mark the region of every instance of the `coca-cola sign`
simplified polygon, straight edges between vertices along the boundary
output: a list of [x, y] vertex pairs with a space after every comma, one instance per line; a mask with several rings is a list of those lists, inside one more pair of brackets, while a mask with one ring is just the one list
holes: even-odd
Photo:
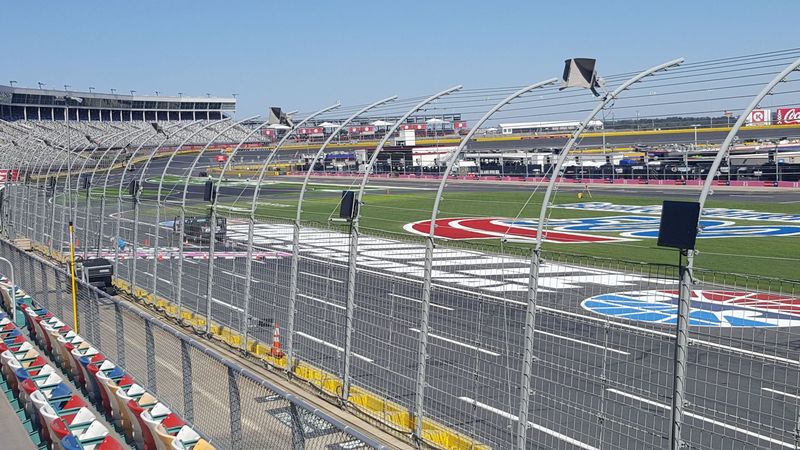
[[777, 108], [777, 124], [796, 124], [800, 123], [800, 108]]

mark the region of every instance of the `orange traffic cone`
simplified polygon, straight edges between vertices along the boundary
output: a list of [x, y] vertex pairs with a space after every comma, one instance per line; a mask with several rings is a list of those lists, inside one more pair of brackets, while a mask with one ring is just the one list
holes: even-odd
[[275, 323], [273, 335], [273, 339], [271, 351], [272, 356], [276, 358], [283, 358], [283, 353], [281, 349], [280, 336], [280, 331], [279, 324]]

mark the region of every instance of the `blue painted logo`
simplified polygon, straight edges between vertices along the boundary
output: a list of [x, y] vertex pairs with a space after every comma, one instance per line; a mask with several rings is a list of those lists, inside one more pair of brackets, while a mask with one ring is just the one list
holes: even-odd
[[[569, 232], [612, 232], [621, 233], [621, 236], [631, 238], [657, 238], [660, 221], [659, 217], [639, 215], [615, 216], [572, 219], [552, 219], [548, 221], [548, 228], [558, 231]], [[700, 224], [701, 231], [697, 238], [767, 237], [765, 236], [779, 237], [800, 235], [800, 225], [768, 225], [736, 226], [732, 221], [708, 219], [701, 219]], [[501, 221], [502, 225], [525, 227], [535, 229], [537, 222], [529, 220]]]
[[[692, 293], [689, 321], [690, 326], [715, 327], [783, 327], [800, 326], [800, 298], [795, 298], [762, 293], [737, 291], [697, 290]], [[673, 325], [677, 323], [679, 292], [671, 290], [647, 290], [604, 294], [591, 297], [580, 303], [583, 308], [594, 313], [616, 318], [656, 324]]]

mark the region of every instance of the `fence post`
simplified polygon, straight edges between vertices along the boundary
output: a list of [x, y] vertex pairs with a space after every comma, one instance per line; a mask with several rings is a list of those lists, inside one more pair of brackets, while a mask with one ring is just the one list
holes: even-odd
[[188, 342], [184, 339], [181, 339], [181, 353], [182, 371], [184, 406], [184, 418], [191, 423], [194, 419], [193, 394], [193, 388], [192, 365], [190, 349]]
[[[673, 395], [671, 449], [676, 450], [682, 446], [681, 431], [684, 405], [685, 401], [686, 368], [688, 361], [689, 327], [688, 316], [690, 309], [690, 300], [693, 287], [693, 279], [694, 251], [690, 249], [687, 253], [687, 260], [686, 267], [681, 269], [680, 279], [679, 314], [676, 329], [675, 369], [673, 384]], [[800, 58], [790, 64], [778, 74], [754, 97], [729, 131], [717, 152], [711, 166], [708, 171], [699, 198], [701, 216], [707, 198], [711, 193], [712, 184], [723, 158], [727, 154], [738, 132], [752, 112], [766, 96], [770, 94], [774, 88], [793, 72], [800, 68]]]
[[303, 419], [299, 409], [293, 401], [289, 400], [289, 410], [292, 434], [292, 450], [305, 450], [305, 439]]
[[415, 421], [414, 436], [418, 442], [422, 442], [425, 384], [428, 353], [429, 321], [429, 316], [432, 291], [432, 267], [435, 244], [435, 226], [439, 212], [439, 206], [447, 179], [457, 161], [459, 155], [480, 127], [500, 109], [504, 106], [520, 96], [535, 89], [555, 83], [558, 79], [552, 78], [525, 87], [516, 91], [496, 104], [481, 117], [472, 128], [461, 140], [458, 146], [452, 153], [447, 155], [447, 164], [438, 187], [431, 214], [431, 223], [426, 240], [422, 305], [422, 310], [420, 322], [418, 360], [415, 390], [415, 407], [414, 411]]
[[[255, 218], [259, 189], [270, 163], [283, 145], [296, 130], [311, 119], [325, 112], [338, 108], [341, 104], [337, 103], [313, 113], [292, 127], [275, 146], [261, 166], [256, 183], [253, 187], [253, 194], [250, 205], [250, 221], [247, 234], [247, 259], [245, 263], [245, 279], [249, 280], [253, 272], [253, 236], [255, 228]], [[246, 281], [244, 291], [244, 305], [242, 313], [244, 317], [244, 329], [242, 341], [245, 347], [243, 351], [247, 352], [247, 343], [249, 331], [250, 315], [250, 303], [251, 297], [249, 281]], [[236, 146], [220, 172], [217, 184], [224, 179], [225, 173], [244, 142], [260, 131], [262, 127], [269, 125], [267, 121], [248, 132], [242, 140]], [[217, 196], [212, 200], [216, 202]]]
[[[207, 123], [193, 132], [182, 141], [171, 153], [162, 171], [160, 176], [156, 198], [156, 219], [154, 225], [153, 248], [152, 282], [151, 289], [155, 301], [158, 295], [157, 291], [158, 275], [158, 263], [160, 226], [162, 202], [161, 197], [162, 197], [163, 183], [168, 170], [175, 157], [186, 144], [196, 135], [200, 132], [214, 125], [223, 123], [232, 119], [224, 117], [223, 119]], [[148, 166], [155, 154], [154, 152], [146, 163], [146, 167]], [[144, 176], [145, 170], [142, 170], [142, 177]], [[183, 262], [179, 260], [179, 265]], [[183, 223], [180, 228], [183, 229]], [[138, 228], [138, 221], [136, 225]]]
[[[364, 191], [370, 175], [378, 158], [386, 143], [402, 124], [413, 114], [428, 104], [444, 96], [461, 89], [461, 84], [439, 92], [425, 99], [411, 108], [401, 117], [396, 121], [379, 142], [364, 170], [355, 202], [356, 206], [355, 213], [350, 225], [350, 245], [348, 257], [347, 295], [346, 310], [346, 318], [347, 322], [345, 342], [345, 349], [350, 349], [352, 338], [352, 324], [355, 306], [355, 294], [356, 286], [358, 245], [360, 233], [359, 223]], [[342, 390], [342, 399], [346, 401], [349, 397], [350, 382], [349, 376], [344, 379]], [[345, 352], [345, 373], [349, 375], [350, 360], [353, 352]]]
[[154, 337], [152, 328], [151, 319], [144, 320], [146, 344], [145, 342], [146, 363], [148, 388], [153, 394], [157, 394], [156, 375], [156, 349], [154, 341]]
[[[295, 359], [293, 343], [294, 325], [296, 304], [299, 260], [299, 252], [302, 208], [304, 196], [310, 178], [316, 163], [323, 154], [328, 145], [332, 142], [347, 125], [364, 113], [376, 107], [396, 100], [398, 96], [392, 96], [372, 103], [359, 110], [342, 122], [324, 142], [309, 163], [299, 194], [294, 225], [292, 248], [292, 258], [290, 278], [289, 309], [287, 324], [287, 353], [290, 363]], [[344, 385], [349, 384], [349, 363], [348, 354], [352, 352], [352, 349], [344, 347], [345, 361], [343, 380]], [[349, 320], [346, 326], [352, 326]]]
[[555, 188], [560, 171], [570, 151], [575, 145], [583, 132], [593, 118], [609, 104], [613, 102], [621, 93], [640, 80], [657, 72], [673, 67], [682, 63], [684, 59], [680, 58], [650, 68], [636, 75], [624, 82], [612, 92], [605, 95], [580, 124], [560, 152], [555, 165], [550, 168], [551, 174], [544, 196], [537, 225], [536, 242], [529, 277], [524, 337], [524, 348], [521, 380], [520, 401], [517, 428], [517, 449], [522, 450], [526, 449], [530, 397], [532, 392], [533, 365], [535, 361], [534, 352], [534, 340], [539, 274], [542, 263], [541, 256], [541, 250], [544, 239], [544, 229], [547, 218], [547, 212], [551, 196]]
[[116, 338], [117, 364], [125, 368], [125, 348], [124, 325], [124, 317], [119, 303], [115, 302], [115, 324], [116, 328], [115, 332]]
[[228, 371], [229, 406], [230, 416], [231, 448], [235, 450], [241, 448], [242, 433], [241, 430], [241, 407], [237, 373], [230, 365]]

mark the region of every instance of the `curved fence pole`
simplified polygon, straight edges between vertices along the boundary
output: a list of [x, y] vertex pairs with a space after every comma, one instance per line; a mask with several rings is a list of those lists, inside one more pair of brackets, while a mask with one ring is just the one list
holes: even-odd
[[[230, 124], [225, 128], [218, 132], [203, 148], [195, 157], [185, 177], [179, 214], [180, 232], [178, 238], [179, 255], [177, 262], [178, 266], [177, 270], [178, 274], [176, 286], [176, 302], [178, 310], [177, 315], [180, 320], [182, 307], [182, 297], [183, 257], [185, 234], [185, 218], [187, 194], [190, 180], [197, 164], [210, 146], [213, 143], [226, 132], [238, 126], [247, 121], [254, 120], [260, 116], [254, 115]], [[211, 309], [212, 299], [211, 293], [212, 287], [212, 276], [214, 267], [213, 258], [213, 252], [215, 236], [216, 231], [214, 226], [210, 223], [209, 260], [209, 265], [207, 277], [207, 302], [206, 333], [210, 330]]]
[[[72, 160], [78, 157], [75, 152], [70, 151], [68, 148], [64, 147], [67, 157], [60, 162], [58, 170], [54, 176], [55, 180], [53, 190], [52, 209], [50, 225], [50, 232], [51, 248], [55, 237], [56, 215], [56, 209], [58, 201], [58, 181], [66, 163], [68, 171], [72, 165]], [[59, 236], [59, 254], [63, 254], [62, 251], [67, 238], [65, 226], [66, 222], [67, 205], [65, 204], [60, 206], [61, 212], [61, 224]], [[63, 192], [65, 203], [67, 199], [67, 192], [69, 187], [67, 185], [68, 181], [65, 175], [62, 193]], [[81, 152], [86, 150], [93, 144], [89, 143], [84, 146]], [[48, 178], [50, 173], [50, 168], [48, 168]]]
[[[115, 249], [115, 274], [119, 274], [120, 248], [120, 242], [122, 239], [121, 232], [122, 210], [124, 181], [125, 179], [124, 174], [132, 169], [135, 162], [137, 153], [144, 147], [144, 141], [136, 150], [126, 164], [119, 180], [117, 199], [117, 208], [115, 226], [115, 235], [117, 242], [114, 247]], [[146, 160], [149, 161], [153, 156], [157, 154], [163, 146], [171, 137], [165, 134], [162, 140], [155, 146]], [[200, 123], [202, 121], [191, 121], [178, 128], [177, 134], [192, 126]], [[136, 191], [133, 196], [135, 217], [138, 219], [138, 194]], [[136, 239], [134, 239], [132, 246], [133, 259], [135, 260], [136, 254]], [[145, 163], [139, 175], [141, 180], [147, 168], [147, 163]], [[133, 293], [133, 274], [135, 270], [133, 270], [130, 275], [131, 287], [131, 293]], [[135, 269], [135, 262], [132, 261], [132, 266]]]
[[646, 77], [658, 72], [679, 65], [684, 61], [682, 57], [650, 68], [634, 76], [623, 83], [612, 92], [604, 96], [580, 124], [565, 145], [558, 156], [556, 163], [551, 169], [551, 175], [544, 196], [537, 225], [536, 243], [533, 251], [528, 284], [526, 316], [524, 335], [524, 347], [520, 396], [520, 403], [517, 427], [517, 449], [526, 449], [529, 408], [532, 385], [534, 355], [534, 338], [539, 275], [541, 263], [541, 249], [544, 239], [544, 229], [548, 206], [562, 166], [568, 155], [591, 120], [605, 107], [631, 86]]
[[[69, 156], [68, 152], [54, 143], [53, 145], [49, 146], [54, 152], [50, 162], [47, 166], [46, 176], [44, 178], [44, 183], [42, 206], [42, 215], [41, 220], [39, 220], [38, 211], [38, 198], [35, 216], [37, 222], [41, 222], [41, 227], [42, 231], [40, 237], [43, 244], [45, 243], [45, 232], [46, 228], [45, 223], [47, 216], [47, 194], [50, 170], [55, 162], [61, 158], [55, 158], [55, 155], [62, 151], [68, 156]], [[38, 181], [42, 179], [42, 173], [45, 167], [44, 161], [41, 161], [41, 158], [46, 157], [47, 153], [42, 153], [39, 158], [39, 162], [37, 162], [38, 168], [36, 175], [37, 184], [38, 186]], [[51, 241], [48, 245], [48, 249], [52, 247], [52, 238]], [[39, 226], [35, 224], [34, 234]], [[55, 194], [55, 185], [54, 187], [54, 196]]]
[[[12, 203], [11, 212], [11, 219], [10, 223], [15, 237], [22, 232], [22, 223], [24, 216], [21, 211], [25, 203], [21, 193], [25, 188], [20, 184], [24, 182], [23, 168], [28, 161], [24, 154], [30, 152], [30, 148], [37, 144], [32, 144], [31, 141], [39, 143], [40, 139], [36, 135], [31, 135], [30, 138], [26, 138], [21, 142], [17, 142], [18, 156], [15, 162], [17, 168], [11, 171], [17, 174], [16, 180], [8, 194], [14, 193], [8, 196]], [[39, 148], [37, 145], [35, 148]]]
[[[33, 140], [42, 144], [43, 144], [41, 155], [46, 154], [44, 149], [49, 148], [56, 151], [59, 145], [50, 140], [51, 136], [47, 134], [43, 137], [34, 131], [26, 130], [28, 137], [26, 140]], [[27, 162], [31, 159], [26, 154], [25, 148], [21, 150], [23, 156], [19, 160], [19, 166], [17, 170], [18, 178], [16, 185], [19, 185], [20, 180], [19, 175], [22, 171], [23, 163]], [[26, 220], [30, 220], [30, 212], [28, 212]], [[14, 199], [16, 204], [17, 197], [18, 197], [22, 197], [16, 194]], [[30, 174], [30, 168], [26, 170], [26, 174]], [[15, 212], [22, 208], [20, 207], [15, 207]], [[69, 154], [68, 149], [63, 150]], [[20, 227], [21, 229], [22, 222], [20, 222]], [[26, 183], [26, 188], [28, 187], [28, 183]], [[19, 200], [21, 203], [21, 198]]]
[[[341, 131], [351, 122], [366, 112], [374, 108], [396, 100], [398, 96], [391, 96], [368, 105], [362, 108], [342, 122], [324, 142], [309, 163], [299, 194], [293, 230], [292, 254], [290, 278], [289, 303], [288, 308], [286, 350], [289, 374], [292, 372], [295, 359], [293, 343], [294, 326], [297, 292], [297, 283], [299, 264], [300, 230], [303, 199], [308, 183], [317, 161], [323, 155], [326, 148]], [[349, 380], [349, 373], [344, 373], [342, 379]], [[353, 350], [345, 348], [344, 354]]]
[[[57, 151], [57, 147], [48, 145], [41, 147], [41, 151], [36, 152], [36, 148], [30, 152], [36, 154], [32, 159], [30, 154], [27, 155], [28, 161], [34, 160], [32, 164], [27, 171], [29, 177], [29, 181], [28, 185], [33, 184], [35, 186], [29, 186], [28, 191], [32, 190], [33, 201], [33, 213], [31, 213], [30, 208], [31, 199], [29, 198], [28, 205], [26, 223], [26, 229], [30, 231], [30, 238], [35, 241], [37, 240], [36, 235], [36, 230], [38, 226], [36, 218], [39, 211], [39, 176], [44, 167], [43, 159], [50, 155], [50, 151]], [[26, 195], [30, 197], [32, 192], [27, 192]]]
[[[80, 166], [75, 182], [74, 188], [70, 188], [73, 196], [74, 196], [74, 203], [70, 204], [72, 215], [72, 221], [77, 232], [78, 205], [80, 181], [82, 173], [86, 166], [92, 158], [92, 155], [99, 149], [102, 144], [99, 140], [93, 140], [94, 147], [90, 150], [88, 155], [85, 155], [85, 150], [80, 153], [83, 158], [83, 162]], [[128, 132], [123, 130], [105, 137], [112, 139], [116, 138], [121, 135], [125, 136]], [[73, 171], [71, 167], [67, 175], [71, 179]]]
[[[127, 152], [119, 151], [114, 156], [107, 171], [102, 185], [101, 200], [101, 207], [99, 229], [98, 233], [100, 241], [104, 239], [104, 231], [106, 204], [106, 194], [111, 175], [114, 171], [115, 166], [118, 162], [119, 157], [124, 154], [127, 155]], [[158, 137], [159, 133], [155, 133], [145, 138], [130, 155], [122, 168], [120, 175], [120, 184], [122, 185], [124, 179], [124, 175], [138, 151], [154, 138]], [[116, 238], [112, 243], [115, 253], [115, 275], [117, 273], [119, 250], [117, 243], [119, 236], [118, 232], [115, 234]], [[121, 213], [122, 186], [119, 187], [118, 194], [118, 217]], [[177, 127], [180, 125], [174, 125], [169, 128]], [[100, 254], [100, 250], [98, 246], [98, 257]]]
[[[133, 141], [152, 131], [148, 126], [129, 138], [123, 147], [118, 150], [109, 164], [105, 171], [106, 172], [100, 196], [100, 210], [98, 219], [97, 248], [96, 254], [98, 258], [101, 254], [102, 244], [105, 240], [104, 235], [104, 229], [106, 206], [106, 198], [105, 194], [107, 187], [109, 176], [114, 169], [114, 165], [121, 154], [127, 154], [127, 149]], [[89, 180], [89, 186], [90, 192], [87, 198], [91, 198], [91, 190], [95, 174], [100, 168], [101, 163], [112, 149], [116, 146], [116, 144], [108, 147], [98, 160]], [[146, 142], [157, 134], [155, 133], [146, 138], [143, 142]], [[88, 214], [90, 203], [87, 201], [87, 225], [88, 223]], [[87, 227], [85, 240], [88, 244], [88, 225]], [[84, 249], [84, 258], [86, 258], [87, 245]]]
[[[359, 233], [359, 222], [364, 191], [369, 178], [380, 153], [390, 138], [410, 116], [418, 111], [426, 105], [442, 97], [462, 89], [463, 85], [457, 85], [444, 90], [429, 97], [416, 104], [394, 123], [379, 142], [365, 167], [356, 196], [356, 204], [359, 205], [351, 222], [350, 231], [350, 245], [348, 257], [347, 297], [346, 304], [346, 332], [344, 349], [352, 349], [352, 326], [355, 304], [355, 293], [357, 270], [357, 260]], [[343, 401], [348, 401], [351, 382], [348, 376], [343, 382], [341, 397]], [[352, 351], [346, 351], [344, 355], [345, 374], [349, 374], [352, 355]]]
[[[686, 403], [685, 393], [688, 364], [689, 336], [689, 317], [691, 309], [690, 305], [694, 279], [693, 272], [695, 251], [690, 249], [686, 252], [687, 260], [686, 266], [681, 272], [679, 303], [676, 330], [676, 340], [674, 362], [672, 412], [671, 449], [676, 450], [685, 447], [681, 435], [683, 422], [684, 410]], [[701, 215], [707, 199], [712, 193], [712, 187], [714, 178], [723, 158], [728, 152], [737, 134], [749, 115], [772, 90], [792, 73], [800, 68], [800, 58], [791, 63], [772, 79], [752, 100], [729, 131], [715, 156], [704, 182], [698, 201], [700, 205]]]
[[[250, 280], [252, 275], [252, 264], [254, 245], [255, 214], [256, 212], [258, 195], [268, 167], [283, 145], [297, 129], [320, 114], [339, 108], [342, 105], [338, 102], [330, 106], [326, 107], [311, 114], [292, 127], [274, 147], [261, 166], [258, 177], [254, 186], [248, 220], [248, 232], [246, 246], [245, 277], [245, 286], [242, 316], [243, 330], [242, 329], [244, 352], [248, 350], [248, 340], [250, 317], [249, 309], [251, 298]], [[217, 181], [217, 186], [225, 175], [241, 146], [263, 127], [270, 124], [264, 122], [246, 135], [233, 151], [223, 167]], [[218, 197], [214, 196], [211, 204], [216, 204]]]
[[[85, 206], [86, 214], [86, 219], [84, 223], [84, 236], [83, 257], [85, 260], [88, 256], [90, 219], [91, 211], [91, 190], [94, 174], [98, 170], [100, 163], [112, 149], [127, 139], [134, 139], [149, 131], [148, 129], [137, 129], [126, 133], [114, 141], [105, 149], [97, 160], [92, 170], [85, 174], [84, 173], [88, 162], [94, 154], [96, 149], [92, 151], [82, 166], [79, 172], [78, 177], [79, 182], [82, 177], [88, 176], [86, 191], [86, 202]], [[99, 255], [102, 240], [102, 235], [98, 240], [98, 247], [97, 251]]]
[[418, 442], [422, 442], [426, 369], [428, 354], [429, 316], [432, 290], [432, 266], [435, 243], [435, 225], [439, 211], [439, 206], [446, 182], [460, 154], [480, 127], [500, 109], [515, 99], [533, 90], [555, 83], [558, 79], [553, 78], [535, 83], [518, 90], [505, 98], [495, 105], [480, 118], [465, 136], [461, 140], [457, 148], [447, 158], [446, 167], [439, 184], [433, 205], [431, 223], [426, 243], [424, 267], [424, 274], [421, 318], [420, 323], [418, 361], [415, 388], [415, 398], [414, 417], [415, 421], [414, 436]]
[[[17, 213], [21, 207], [17, 204], [22, 202], [18, 186], [23, 177], [20, 176], [22, 170], [23, 164], [31, 158], [25, 158], [28, 142], [33, 141], [45, 143], [45, 140], [39, 137], [35, 131], [25, 129], [4, 121], [8, 127], [21, 132], [22, 136], [17, 139], [11, 139], [11, 145], [17, 150], [14, 154], [13, 162], [7, 166], [10, 167], [6, 182], [7, 189], [5, 195], [11, 205], [7, 210], [10, 215], [9, 225], [15, 236], [18, 232], [19, 228], [16, 223], [21, 215]], [[17, 179], [13, 186], [10, 182], [11, 174], [17, 173]], [[13, 190], [14, 194], [10, 194]]]
[[[130, 280], [131, 284], [131, 292], [135, 294], [137, 267], [137, 263], [138, 259], [137, 254], [139, 227], [140, 203], [140, 199], [143, 189], [142, 184], [153, 160], [154, 160], [163, 146], [160, 146], [151, 153], [143, 166], [138, 178], [138, 186], [134, 193], [133, 199], [134, 205], [134, 214], [132, 252], [133, 256], [131, 262], [132, 267]], [[170, 153], [169, 159], [165, 167], [162, 171], [161, 178], [163, 181], [163, 176], [172, 160], [180, 149], [199, 132], [218, 122], [208, 122], [192, 132]], [[160, 220], [160, 188], [156, 200], [156, 219], [155, 223], [156, 231], [156, 237], [158, 234], [158, 224]], [[156, 274], [157, 260], [154, 247], [154, 264], [153, 278], [157, 280]]]
[[[157, 274], [159, 249], [159, 230], [160, 226], [162, 202], [161, 197], [164, 179], [175, 157], [180, 151], [186, 143], [203, 130], [210, 128], [214, 125], [220, 124], [232, 120], [228, 117], [219, 120], [208, 122], [185, 138], [175, 149], [170, 155], [161, 173], [156, 198], [156, 213], [154, 225], [152, 277], [151, 290], [155, 300], [157, 296], [157, 286], [158, 278]], [[149, 165], [155, 155], [151, 155], [147, 163]], [[143, 170], [140, 178], [144, 177], [145, 171]], [[140, 186], [138, 191], [141, 192], [142, 189], [140, 180]], [[138, 229], [138, 217], [137, 219], [136, 229]], [[138, 205], [138, 195], [136, 205]]]

